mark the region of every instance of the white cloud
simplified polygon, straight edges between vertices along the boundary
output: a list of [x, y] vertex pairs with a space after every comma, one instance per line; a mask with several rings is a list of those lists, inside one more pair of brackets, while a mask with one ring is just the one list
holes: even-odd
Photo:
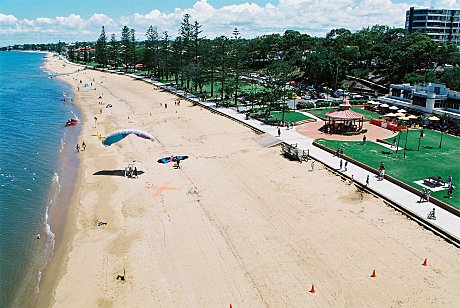
[[[18, 38], [13, 34], [21, 33], [22, 43], [31, 41], [48, 42], [58, 39], [67, 41], [86, 40], [96, 40], [100, 33], [101, 26], [105, 26], [107, 35], [114, 33], [119, 37], [123, 24], [136, 30], [137, 36], [140, 40], [150, 24], [158, 27], [159, 32], [168, 31], [171, 37], [177, 36], [180, 23], [184, 14], [189, 13], [192, 21], [197, 20], [202, 26], [203, 34], [211, 38], [222, 35], [230, 36], [235, 26], [239, 29], [243, 37], [251, 37], [274, 32], [281, 33], [288, 29], [294, 29], [311, 35], [322, 36], [332, 29], [344, 27], [352, 30], [356, 30], [377, 24], [382, 24], [397, 27], [404, 27], [405, 13], [411, 6], [420, 7], [428, 7], [432, 4], [430, 0], [407, 0], [403, 3], [392, 0], [275, 0], [263, 6], [250, 2], [219, 7], [211, 5], [207, 0], [196, 0], [192, 7], [184, 9], [178, 8], [170, 12], [161, 11], [154, 9], [144, 13], [139, 12], [131, 15], [114, 18], [101, 13], [95, 13], [86, 19], [75, 13], [67, 16], [48, 17], [42, 17], [31, 20], [27, 19], [19, 20], [13, 15], [0, 14], [0, 32], [2, 36], [0, 40], [0, 45], [16, 42]], [[439, 0], [434, 2], [435, 7], [442, 8], [459, 8], [460, 0]], [[31, 33], [29, 40], [26, 33]]]
[[7, 15], [0, 13], [0, 24], [4, 24], [8, 25], [15, 24], [17, 22], [17, 18], [15, 16], [11, 15]]

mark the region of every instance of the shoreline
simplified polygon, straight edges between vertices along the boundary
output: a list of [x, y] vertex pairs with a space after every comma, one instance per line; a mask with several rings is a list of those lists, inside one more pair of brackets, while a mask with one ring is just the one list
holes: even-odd
[[[309, 306], [375, 304], [394, 305], [396, 299], [401, 303], [417, 305], [428, 302], [452, 305], [456, 302], [455, 284], [459, 271], [451, 271], [451, 265], [460, 260], [457, 250], [387, 207], [382, 200], [357, 191], [320, 166], [313, 172], [308, 172], [297, 165], [279, 157], [278, 148], [263, 148], [254, 143], [254, 133], [234, 122], [213, 115], [186, 102], [180, 107], [173, 104], [176, 97], [124, 76], [113, 75], [87, 70], [77, 75], [86, 81], [96, 79], [104, 94], [104, 103], [113, 104], [113, 108], [101, 108], [92, 90], [76, 91], [82, 99], [78, 102], [83, 115], [83, 125], [79, 141], [85, 140], [89, 148], [81, 156], [77, 182], [67, 217], [63, 239], [47, 271], [37, 307], [70, 306], [78, 300], [82, 306], [140, 306], [150, 303], [154, 306], [191, 306], [212, 307], [232, 304], [242, 306]], [[102, 148], [94, 133], [106, 134], [116, 129], [136, 126], [151, 131], [157, 139], [152, 143], [129, 137], [110, 148]], [[140, 161], [144, 173], [137, 179], [103, 175], [94, 176], [100, 171], [117, 171], [133, 160]], [[173, 154], [191, 155], [180, 170], [156, 163], [156, 158]], [[418, 263], [427, 255], [436, 260], [433, 272], [423, 273]], [[378, 284], [368, 284], [369, 271], [374, 267], [385, 273]], [[321, 290], [315, 298], [305, 295], [313, 278]], [[101, 217], [109, 224], [100, 228], [94, 225]], [[91, 117], [101, 111], [96, 130]], [[126, 283], [114, 278], [121, 274], [126, 275]], [[75, 89], [75, 81], [69, 76], [70, 82]], [[336, 263], [339, 258], [345, 265]]]
[[[62, 203], [62, 206], [56, 206], [50, 210], [48, 222], [55, 236], [55, 243], [51, 258], [44, 267], [41, 273], [41, 278], [38, 286], [39, 292], [35, 298], [32, 306], [37, 307], [49, 307], [51, 301], [52, 291], [59, 280], [61, 273], [60, 268], [64, 266], [65, 257], [71, 247], [69, 245], [72, 241], [73, 236], [75, 232], [74, 227], [74, 223], [76, 216], [76, 207], [82, 173], [83, 155], [77, 155], [74, 151], [74, 140], [80, 140], [83, 134], [84, 128], [83, 124], [78, 127], [78, 132], [74, 135], [70, 136], [68, 147], [64, 146], [63, 150], [59, 159], [58, 163], [66, 161], [74, 166], [59, 166], [63, 168], [62, 179], [63, 185], [56, 201]], [[74, 85], [60, 76], [54, 76], [54, 72], [50, 71], [49, 64], [52, 58], [52, 53], [48, 53], [44, 61], [44, 69], [61, 82], [67, 84], [71, 93], [71, 102], [78, 108], [81, 118], [79, 123], [85, 123], [85, 116], [83, 110], [79, 104]], [[67, 148], [68, 153], [64, 153], [66, 149]]]

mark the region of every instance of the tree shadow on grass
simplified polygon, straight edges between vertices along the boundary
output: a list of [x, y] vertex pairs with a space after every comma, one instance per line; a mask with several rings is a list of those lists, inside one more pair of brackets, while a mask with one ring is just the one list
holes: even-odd
[[[120, 176], [124, 177], [125, 175], [125, 170], [102, 170], [97, 172], [96, 172], [92, 175], [98, 175], [115, 176]], [[144, 171], [138, 171], [138, 175], [140, 175], [144, 173]]]

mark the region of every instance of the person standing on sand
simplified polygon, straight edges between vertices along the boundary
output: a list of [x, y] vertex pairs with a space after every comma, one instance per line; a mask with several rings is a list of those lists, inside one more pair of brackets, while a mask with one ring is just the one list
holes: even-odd
[[84, 151], [86, 149], [86, 145], [84, 141], [82, 143], [82, 150]]
[[315, 161], [313, 160], [311, 164], [311, 170], [313, 173], [314, 169]]
[[76, 152], [78, 153], [80, 151], [80, 147], [78, 143], [76, 145]]
[[167, 109], [167, 103], [165, 103], [165, 109]]
[[134, 167], [133, 173], [134, 177], [134, 178], [138, 178], [138, 172], [137, 167]]

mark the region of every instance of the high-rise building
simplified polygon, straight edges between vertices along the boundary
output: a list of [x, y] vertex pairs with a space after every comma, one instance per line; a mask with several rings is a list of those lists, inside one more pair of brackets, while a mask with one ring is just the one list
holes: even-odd
[[436, 9], [416, 9], [412, 6], [406, 13], [406, 20], [405, 27], [410, 33], [419, 31], [425, 33], [434, 40], [446, 44], [454, 44], [460, 47], [460, 10]]

